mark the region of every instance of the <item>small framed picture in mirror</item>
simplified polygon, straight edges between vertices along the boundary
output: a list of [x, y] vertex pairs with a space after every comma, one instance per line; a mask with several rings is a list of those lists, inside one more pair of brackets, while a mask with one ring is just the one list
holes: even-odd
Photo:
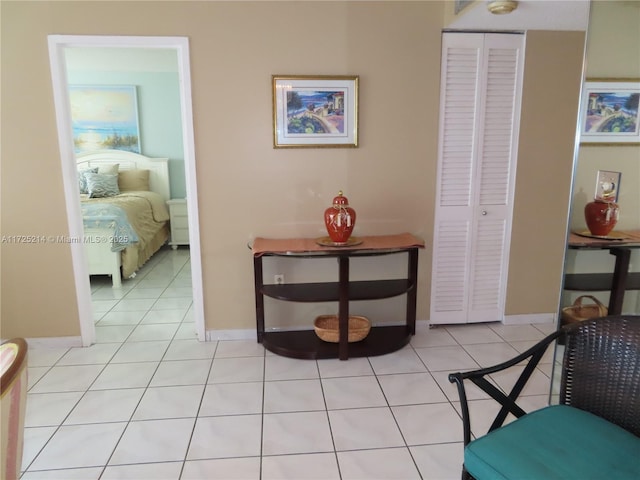
[[598, 201], [611, 202], [617, 202], [621, 176], [621, 172], [599, 170], [597, 176], [596, 189], [594, 198]]

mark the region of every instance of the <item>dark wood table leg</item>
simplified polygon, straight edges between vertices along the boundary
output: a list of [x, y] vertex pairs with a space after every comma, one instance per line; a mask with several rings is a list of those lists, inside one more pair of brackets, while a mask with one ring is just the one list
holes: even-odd
[[349, 355], [348, 350], [348, 331], [349, 309], [349, 257], [345, 255], [338, 257], [339, 267], [339, 310], [338, 314], [339, 320], [339, 360], [348, 360]]
[[628, 274], [631, 250], [627, 248], [616, 247], [609, 249], [610, 254], [616, 256], [615, 264], [611, 288], [608, 309], [608, 315], [618, 315], [622, 313], [623, 304], [626, 287], [626, 282]]
[[262, 256], [254, 256], [254, 283], [255, 293], [256, 315], [257, 342], [262, 343], [265, 328], [264, 317], [264, 297], [262, 293], [263, 281], [263, 273]]
[[408, 333], [415, 336], [416, 312], [417, 289], [418, 273], [418, 249], [415, 248], [408, 251], [408, 275], [407, 277], [412, 287], [407, 293], [406, 304], [406, 324], [408, 329]]

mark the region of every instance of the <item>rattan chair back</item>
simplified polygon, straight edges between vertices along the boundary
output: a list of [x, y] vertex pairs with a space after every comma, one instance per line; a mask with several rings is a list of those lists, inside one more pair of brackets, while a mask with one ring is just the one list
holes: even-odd
[[565, 349], [561, 382], [560, 403], [570, 405], [595, 414], [635, 434], [640, 437], [640, 317], [620, 315], [587, 320], [566, 327]]

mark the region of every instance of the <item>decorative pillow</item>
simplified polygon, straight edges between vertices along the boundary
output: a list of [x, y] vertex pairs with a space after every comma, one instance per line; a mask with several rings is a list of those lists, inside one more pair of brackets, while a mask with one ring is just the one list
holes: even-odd
[[117, 175], [119, 171], [119, 164], [113, 164], [109, 165], [102, 165], [98, 167], [98, 172], [96, 173], [105, 174], [115, 174]]
[[150, 170], [128, 170], [120, 171], [118, 175], [118, 187], [121, 192], [134, 191], [150, 191], [149, 182], [149, 178]]
[[81, 194], [87, 194], [88, 192], [87, 187], [87, 183], [85, 175], [87, 173], [98, 173], [98, 169], [97, 167], [95, 168], [86, 169], [78, 171], [78, 173], [79, 189]]
[[118, 183], [118, 175], [112, 174], [86, 173], [85, 175], [87, 182], [87, 188], [90, 198], [101, 198], [114, 196], [119, 194]]

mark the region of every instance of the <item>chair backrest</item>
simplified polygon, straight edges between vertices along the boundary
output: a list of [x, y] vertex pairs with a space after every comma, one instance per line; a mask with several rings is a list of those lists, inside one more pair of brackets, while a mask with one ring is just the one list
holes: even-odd
[[565, 327], [566, 334], [560, 397], [560, 403], [570, 405], [592, 413], [620, 426], [640, 437], [640, 316], [620, 315], [587, 320]]
[[13, 480], [19, 477], [22, 459], [27, 386], [27, 344], [24, 339], [16, 338], [3, 343], [0, 347], [0, 368], [1, 372], [0, 383], [1, 436], [2, 454], [0, 477], [7, 480]]

